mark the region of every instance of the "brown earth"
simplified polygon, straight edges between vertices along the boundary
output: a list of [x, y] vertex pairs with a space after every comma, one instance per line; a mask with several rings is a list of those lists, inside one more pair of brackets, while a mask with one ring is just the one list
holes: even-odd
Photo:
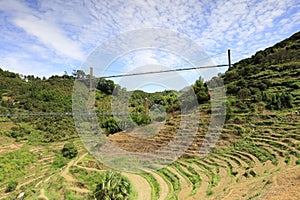
[[300, 167], [299, 165], [290, 168], [286, 170], [282, 171], [277, 174], [274, 175], [271, 182], [270, 186], [267, 189], [261, 196], [259, 199], [270, 200], [296, 200], [300, 199]]

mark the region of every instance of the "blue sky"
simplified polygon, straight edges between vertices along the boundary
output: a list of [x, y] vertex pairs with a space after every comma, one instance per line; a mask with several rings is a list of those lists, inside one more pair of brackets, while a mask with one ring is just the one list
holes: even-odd
[[[113, 0], [75, 0], [71, 1], [53, 0], [30, 0], [26, 1], [8, 0], [0, 0], [0, 30], [1, 34], [0, 41], [0, 68], [23, 74], [30, 74], [49, 77], [54, 74], [63, 74], [66, 70], [69, 74], [75, 69], [80, 69], [92, 52], [100, 45], [111, 38], [119, 36], [126, 32], [149, 28], [154, 28], [170, 30], [184, 35], [196, 43], [211, 58], [209, 63], [220, 64], [227, 63], [227, 48], [231, 49], [233, 62], [250, 56], [257, 51], [270, 46], [288, 37], [299, 30], [300, 20], [300, 2], [296, 0], [237, 0], [171, 1], [137, 0], [133, 1]], [[183, 64], [182, 59], [169, 53], [168, 55], [161, 54], [157, 51], [141, 50], [132, 55], [124, 55], [123, 61], [117, 61], [109, 67], [110, 74], [131, 71], [142, 66], [149, 66], [143, 69], [150, 70], [149, 65], [164, 65], [164, 67], [171, 68], [175, 66], [188, 67]]]

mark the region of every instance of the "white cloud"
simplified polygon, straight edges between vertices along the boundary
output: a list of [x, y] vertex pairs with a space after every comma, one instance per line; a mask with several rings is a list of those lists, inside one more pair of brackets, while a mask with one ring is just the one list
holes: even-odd
[[[60, 63], [63, 68], [72, 65], [78, 65], [78, 61], [82, 60], [88, 53], [93, 51], [98, 45], [112, 37], [128, 31], [145, 28], [162, 28], [180, 32], [186, 35], [202, 47], [213, 59], [215, 63], [222, 63], [227, 62], [226, 55], [228, 48], [232, 49], [233, 59], [235, 61], [252, 54], [257, 50], [267, 47], [290, 35], [297, 30], [300, 24], [299, 4], [297, 0], [268, 0], [264, 1], [252, 0], [224, 0], [212, 1], [208, 0], [166, 1], [150, 0], [146, 1], [96, 0], [83, 1], [79, 0], [69, 1], [54, 0], [48, 1], [38, 1], [34, 6], [32, 1], [22, 1], [12, 0], [8, 1], [0, 0], [1, 33], [0, 44], [3, 48], [0, 51], [0, 58], [12, 63], [17, 58], [23, 59], [18, 54], [26, 55], [27, 64], [37, 64], [44, 63], [50, 68], [53, 64], [53, 71], [65, 71], [57, 69]], [[155, 64], [155, 58], [145, 53], [137, 63], [144, 62]], [[22, 64], [20, 60], [16, 65]], [[11, 55], [14, 59], [8, 59]], [[171, 62], [172, 58], [166, 58]]]
[[29, 34], [34, 36], [41, 42], [47, 46], [54, 49], [59, 55], [66, 56], [73, 59], [78, 60], [82, 60], [83, 56], [83, 54], [78, 43], [68, 38], [64, 35], [63, 31], [53, 24], [47, 22], [43, 20], [33, 16], [22, 16], [22, 18], [18, 18], [14, 19], [14, 23], [18, 26], [22, 28]]
[[[10, 37], [14, 39], [21, 40], [20, 35], [20, 30], [23, 29], [28, 35], [26, 36], [23, 32], [22, 34], [23, 40], [21, 45], [26, 44], [25, 39], [30, 40], [31, 44], [34, 42], [34, 45], [43, 45], [48, 48], [49, 51], [53, 51], [57, 53], [57, 55], [65, 58], [79, 60], [83, 60], [84, 54], [81, 48], [81, 43], [77, 40], [73, 40], [77, 38], [74, 34], [76, 31], [72, 29], [72, 35], [68, 34], [68, 28], [70, 27], [65, 27], [66, 24], [61, 24], [60, 21], [66, 20], [77, 23], [73, 20], [79, 20], [79, 16], [75, 19], [73, 17], [62, 17], [63, 14], [62, 9], [63, 7], [55, 11], [56, 13], [51, 12], [51, 7], [45, 8], [40, 7], [40, 4], [37, 5], [39, 9], [34, 9], [26, 4], [28, 2], [21, 2], [14, 0], [8, 1], [0, 1], [0, 10], [4, 13], [6, 20], [6, 27], [14, 25], [19, 28], [19, 29], [14, 28], [14, 30], [10, 29], [11, 33], [7, 31], [6, 37], [9, 38]], [[32, 38], [38, 39], [37, 41], [33, 41]], [[17, 37], [13, 38], [15, 34]]]
[[56, 69], [53, 65], [45, 64], [44, 62], [40, 62], [29, 59], [29, 58], [27, 54], [17, 54], [19, 55], [12, 54], [11, 56], [3, 57], [0, 61], [0, 65], [2, 69], [11, 71], [19, 74], [28, 75], [33, 75], [41, 77], [46, 76], [44, 77], [49, 77], [53, 75], [63, 75], [65, 70], [60, 69]]

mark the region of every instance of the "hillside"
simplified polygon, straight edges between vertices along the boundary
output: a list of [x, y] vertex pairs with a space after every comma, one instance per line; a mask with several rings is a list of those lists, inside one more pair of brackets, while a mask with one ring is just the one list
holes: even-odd
[[[166, 167], [150, 173], [139, 174], [121, 173], [130, 184], [131, 190], [130, 199], [161, 199], [294, 199], [299, 196], [300, 156], [300, 112], [300, 31], [289, 38], [248, 58], [235, 63], [226, 73], [221, 75], [224, 80], [227, 91], [227, 110], [226, 121], [216, 148], [206, 158], [199, 158], [199, 152], [209, 126], [211, 116], [210, 105], [206, 85], [198, 79], [194, 85], [199, 104], [200, 121], [196, 137], [184, 155], [177, 161]], [[76, 131], [72, 115], [68, 114], [72, 111], [72, 95], [75, 76], [55, 76], [45, 79], [29, 76], [23, 77], [0, 69], [0, 115], [4, 114], [0, 118], [0, 199], [12, 199], [18, 195], [25, 195], [25, 199], [89, 199], [96, 187], [96, 183], [103, 179], [103, 173], [109, 169], [96, 160], [85, 148]], [[102, 81], [95, 91], [95, 108], [98, 113], [111, 113], [110, 103], [114, 95], [129, 95], [129, 108], [133, 122], [126, 121], [124, 127], [128, 132], [120, 132], [119, 121], [111, 116], [99, 115], [98, 120], [109, 140], [121, 148], [133, 152], [145, 152], [161, 148], [172, 140], [181, 123], [180, 100], [176, 96], [186, 97], [188, 91], [167, 91], [155, 93], [146, 93], [142, 91], [128, 92], [107, 79]], [[149, 99], [149, 107], [159, 103], [167, 113], [145, 116], [145, 97]], [[64, 157], [61, 151], [66, 143], [74, 143], [79, 154], [73, 158]], [[41, 113], [58, 113], [58, 115], [34, 116], [21, 116], [7, 115], [5, 114]], [[143, 138], [137, 137], [146, 130], [151, 133], [149, 137]], [[114, 87], [118, 87], [118, 94], [112, 93]]]
[[[236, 96], [241, 100], [250, 100], [249, 103], [261, 103], [265, 104], [260, 106], [265, 107], [269, 110], [281, 110], [295, 106], [294, 111], [299, 105], [300, 99], [300, 87], [299, 83], [300, 71], [299, 72], [300, 64], [300, 32], [293, 34], [290, 38], [278, 43], [272, 47], [268, 48], [263, 51], [260, 51], [250, 58], [242, 60], [234, 64], [223, 76], [227, 89], [227, 94]], [[241, 103], [239, 108], [243, 110], [245, 101]], [[259, 105], [256, 105], [254, 109], [258, 109]]]

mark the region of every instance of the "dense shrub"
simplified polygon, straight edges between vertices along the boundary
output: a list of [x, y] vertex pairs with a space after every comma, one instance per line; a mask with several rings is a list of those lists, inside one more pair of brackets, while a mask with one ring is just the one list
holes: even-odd
[[104, 119], [101, 123], [101, 127], [106, 129], [106, 134], [108, 134], [106, 135], [111, 134], [121, 131], [121, 130], [116, 121], [114, 118], [115, 117], [108, 117]]
[[146, 114], [132, 114], [131, 117], [134, 122], [138, 125], [145, 125], [150, 123], [151, 122], [151, 118], [150, 117], [145, 115]]
[[78, 152], [75, 146], [72, 142], [67, 142], [69, 143], [66, 143], [61, 151], [62, 155], [65, 157], [70, 159], [76, 157], [78, 153]]

